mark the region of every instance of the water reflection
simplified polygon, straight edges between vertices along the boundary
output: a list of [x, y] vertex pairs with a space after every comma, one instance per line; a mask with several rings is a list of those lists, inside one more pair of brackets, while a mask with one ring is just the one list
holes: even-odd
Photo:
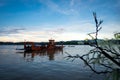
[[[64, 50], [50, 50], [42, 51], [24, 52], [24, 50], [14, 50], [16, 49], [16, 46], [12, 45], [9, 46], [7, 45], [4, 46], [0, 46], [0, 80], [28, 80], [26, 79], [33, 80], [103, 80], [104, 78], [104, 77], [99, 75], [95, 75], [91, 77], [88, 77], [92, 74], [91, 73], [89, 69], [85, 68], [81, 60], [74, 60], [74, 62], [71, 62], [71, 60], [66, 60], [64, 57], [67, 55], [63, 53], [67, 52], [71, 54], [74, 55], [78, 53], [80, 55], [87, 52], [87, 50], [92, 49], [88, 46], [84, 45], [78, 45], [74, 47], [70, 47], [66, 46], [62, 49]], [[17, 46], [17, 48], [23, 48], [23, 45], [19, 46]], [[26, 62], [29, 61], [31, 62]]]
[[49, 49], [51, 50], [47, 50], [35, 51], [29, 51], [17, 52], [18, 53], [22, 53], [25, 60], [29, 61], [33, 61], [35, 58], [35, 56], [41, 56], [39, 57], [46, 56], [48, 57], [48, 60], [54, 60], [55, 58], [55, 54], [63, 54], [63, 49]]

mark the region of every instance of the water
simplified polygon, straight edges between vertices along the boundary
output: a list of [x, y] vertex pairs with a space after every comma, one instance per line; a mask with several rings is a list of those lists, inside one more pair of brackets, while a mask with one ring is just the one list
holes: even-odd
[[85, 67], [84, 63], [79, 59], [75, 59], [73, 62], [72, 59], [69, 59], [65, 57], [67, 56], [66, 52], [72, 55], [76, 55], [77, 54], [81, 55], [87, 53], [91, 48], [91, 47], [86, 45], [74, 46], [68, 46], [66, 45], [63, 49], [63, 51], [58, 51], [42, 52], [24, 53], [24, 51], [20, 51], [15, 49], [18, 48], [23, 48], [23, 46], [11, 45], [0, 45], [0, 80], [103, 80], [103, 75], [98, 75], [94, 73], [87, 67]]

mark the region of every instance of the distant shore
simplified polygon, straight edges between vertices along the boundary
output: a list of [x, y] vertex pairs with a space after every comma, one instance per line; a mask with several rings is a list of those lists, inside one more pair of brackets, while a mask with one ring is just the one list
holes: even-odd
[[[56, 42], [56, 45], [85, 45], [94, 44], [94, 40], [73, 40], [71, 41], [62, 41]], [[24, 45], [24, 42], [0, 42], [0, 45]], [[112, 40], [107, 40], [109, 42], [111, 42], [115, 44], [120, 44], [120, 40], [110, 39]], [[48, 42], [33, 42], [37, 45], [44, 45], [48, 44]], [[99, 39], [98, 42], [101, 43], [105, 42], [106, 40], [101, 39]]]

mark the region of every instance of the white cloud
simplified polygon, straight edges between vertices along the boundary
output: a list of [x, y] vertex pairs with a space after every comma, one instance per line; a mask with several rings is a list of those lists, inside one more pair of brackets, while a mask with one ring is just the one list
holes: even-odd
[[62, 14], [68, 15], [72, 14], [77, 13], [77, 9], [76, 11], [73, 6], [74, 6], [74, 0], [68, 1], [68, 4], [60, 4], [56, 3], [51, 0], [39, 0], [40, 2], [41, 3], [45, 5], [52, 10], [56, 12], [58, 12]]
[[74, 6], [74, 0], [71, 0], [70, 3], [71, 6]]
[[[6, 31], [4, 31], [6, 35], [6, 36], [4, 35], [0, 36], [0, 40], [3, 41], [25, 41], [23, 40], [34, 41], [39, 42], [44, 41], [48, 41], [48, 39], [52, 38], [56, 40], [56, 41], [60, 41], [64, 40], [62, 41], [71, 40], [83, 40], [87, 38], [90, 38], [87, 34], [95, 31], [95, 24], [93, 24], [88, 21], [83, 21], [79, 22], [75, 22], [68, 24], [55, 25], [53, 24], [45, 26], [47, 25], [41, 25], [41, 27], [37, 26], [31, 26], [35, 28], [33, 29], [32, 27], [32, 29], [28, 27], [28, 29], [26, 26], [26, 29], [20, 28], [14, 29], [16, 28], [10, 28], [14, 30], [10, 30], [9, 28], [8, 32]], [[100, 32], [99, 33], [98, 39], [99, 38], [111, 38], [113, 37], [113, 33], [115, 32], [119, 32], [120, 29], [119, 24], [113, 23], [109, 23], [111, 24], [102, 24], [102, 28]], [[11, 31], [12, 31], [12, 33], [7, 33]]]

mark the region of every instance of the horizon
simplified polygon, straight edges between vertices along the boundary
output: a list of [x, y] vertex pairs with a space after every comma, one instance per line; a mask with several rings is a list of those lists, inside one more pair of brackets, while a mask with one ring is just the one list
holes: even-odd
[[55, 39], [55, 41], [64, 41], [77, 40], [81, 40], [90, 39], [90, 38], [87, 34], [95, 31], [95, 24], [94, 19], [92, 13], [94, 10], [97, 14], [98, 21], [99, 20], [103, 20], [102, 29], [99, 33], [98, 38], [102, 39], [109, 38], [107, 39], [112, 39], [115, 32], [119, 32], [120, 28], [119, 26], [120, 24], [120, 18], [119, 20], [120, 14], [119, 12], [120, 8], [120, 0], [94, 0], [29, 0], [17, 0], [19, 1], [13, 0], [0, 0], [0, 14], [1, 12], [0, 19], [0, 41], [7, 42], [20, 42], [26, 40], [36, 42], [45, 42], [52, 38], [53, 39]]
[[[30, 41], [30, 40], [29, 41], [17, 41], [17, 42], [13, 42], [13, 41], [0, 41], [0, 42], [3, 42], [3, 43], [9, 43], [10, 42], [10, 43], [23, 43], [23, 42], [34, 42], [34, 43], [42, 43], [43, 42], [44, 43], [45, 42], [46, 43], [46, 42], [49, 42], [49, 40], [48, 41], [38, 41], [36, 42], [36, 41]], [[72, 41], [86, 41], [86, 40], [94, 40], [94, 39], [86, 39], [86, 40], [66, 40], [66, 41], [63, 40], [62, 41], [55, 41], [55, 42], [69, 42], [70, 41], [72, 42]], [[111, 38], [111, 39], [100, 39], [100, 38], [98, 40], [105, 40], [106, 41], [106, 40], [117, 40], [117, 39], [114, 38]], [[53, 39], [54, 40], [54, 39]], [[118, 40], [119, 40], [119, 39]]]

